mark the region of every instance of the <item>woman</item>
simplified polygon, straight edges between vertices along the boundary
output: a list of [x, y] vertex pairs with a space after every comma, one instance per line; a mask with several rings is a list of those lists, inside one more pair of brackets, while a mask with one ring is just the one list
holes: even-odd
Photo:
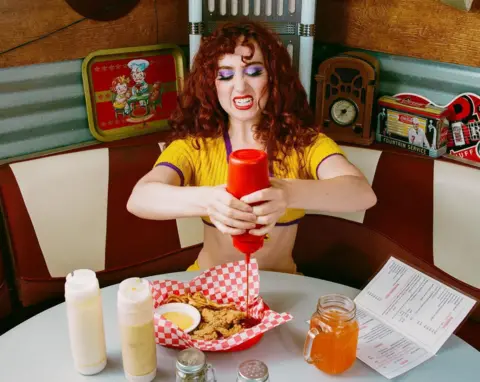
[[[247, 232], [253, 235], [268, 235], [263, 248], [253, 255], [262, 269], [291, 273], [297, 272], [292, 256], [299, 221], [307, 209], [325, 212], [347, 212], [364, 210], [376, 204], [375, 194], [361, 172], [346, 159], [338, 145], [319, 131], [307, 102], [306, 94], [284, 46], [274, 34], [254, 23], [227, 24], [208, 37], [204, 38], [176, 109], [169, 120], [172, 129], [167, 148], [162, 152], [153, 169], [137, 183], [128, 202], [127, 209], [138, 217], [149, 219], [170, 219], [199, 216], [204, 220], [204, 245], [197, 260], [188, 270], [203, 270], [219, 264], [243, 259], [244, 255], [233, 248], [231, 236]], [[246, 196], [239, 201], [226, 191], [228, 156], [232, 151], [243, 148], [252, 148], [266, 151], [270, 159], [271, 175], [271, 187]], [[249, 204], [263, 202], [253, 208]], [[262, 225], [261, 229], [255, 229], [256, 224]]]

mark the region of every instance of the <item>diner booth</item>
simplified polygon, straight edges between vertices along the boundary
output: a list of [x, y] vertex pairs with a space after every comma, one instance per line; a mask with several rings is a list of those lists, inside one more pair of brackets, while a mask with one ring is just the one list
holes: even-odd
[[[95, 270], [101, 287], [113, 287], [129, 277], [148, 277], [184, 271], [195, 261], [203, 243], [203, 223], [198, 217], [158, 221], [140, 219], [127, 211], [126, 204], [135, 183], [150, 170], [163, 149], [168, 127], [166, 123], [114, 131], [126, 118], [116, 114], [111, 127], [101, 128], [96, 100], [105, 90], [89, 76], [89, 68], [104, 59], [117, 60], [145, 49], [162, 49], [175, 60], [174, 77], [162, 89], [161, 96], [147, 105], [160, 122], [169, 118], [161, 112], [173, 107], [201, 38], [231, 16], [230, 0], [220, 1], [135, 1], [112, 8], [87, 6], [75, 1], [46, 2], [42, 8], [24, 9], [23, 2], [8, 0], [0, 8], [0, 146], [0, 360], [5, 357], [2, 339], [64, 302], [66, 275], [76, 269]], [[366, 105], [362, 139], [324, 127], [340, 145], [349, 160], [365, 174], [377, 197], [377, 204], [366, 211], [347, 214], [309, 212], [301, 219], [293, 254], [299, 273], [297, 281], [314, 279], [362, 290], [392, 256], [476, 300], [480, 299], [480, 260], [478, 218], [480, 194], [480, 136], [470, 123], [469, 149], [460, 155], [445, 143], [445, 152], [432, 156], [378, 138], [379, 97], [410, 94], [444, 106], [464, 95], [476, 95], [474, 117], [480, 119], [480, 2], [444, 0], [318, 1], [273, 1], [271, 7], [278, 26], [290, 17], [294, 32], [277, 29], [289, 49], [319, 123], [323, 123], [325, 73], [336, 57], [366, 57], [373, 74], [370, 108]], [[477, 304], [452, 335], [463, 345], [480, 351], [480, 308]], [[262, 2], [250, 1], [249, 19], [271, 22]], [[290, 307], [280, 303], [274, 310], [288, 312]], [[314, 10], [298, 12], [301, 4]], [[315, 311], [316, 300], [311, 303], [309, 314]], [[232, 381], [238, 365], [232, 363]], [[293, 319], [308, 320], [310, 316]]]

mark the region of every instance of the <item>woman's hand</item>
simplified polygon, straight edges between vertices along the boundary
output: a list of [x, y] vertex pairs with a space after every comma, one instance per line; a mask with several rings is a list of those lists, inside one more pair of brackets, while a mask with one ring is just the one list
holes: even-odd
[[270, 178], [271, 187], [254, 192], [241, 198], [241, 201], [248, 204], [262, 203], [253, 207], [253, 212], [257, 218], [256, 219], [256, 223], [264, 226], [258, 229], [252, 229], [248, 231], [251, 235], [262, 236], [270, 232], [274, 227], [280, 217], [284, 215], [288, 205], [288, 198], [286, 186], [286, 182], [282, 180], [274, 178]]
[[225, 185], [212, 187], [207, 203], [207, 213], [212, 223], [224, 234], [237, 235], [245, 233], [248, 230], [256, 227], [255, 222], [257, 218], [253, 212], [253, 208], [246, 203], [241, 201], [226, 191]]

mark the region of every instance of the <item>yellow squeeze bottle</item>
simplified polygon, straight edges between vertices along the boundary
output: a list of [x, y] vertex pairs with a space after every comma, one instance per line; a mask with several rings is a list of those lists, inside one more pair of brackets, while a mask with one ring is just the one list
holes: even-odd
[[122, 348], [122, 358], [125, 375], [128, 381], [143, 382], [150, 382], [155, 378], [157, 370], [156, 357], [156, 347], [154, 333], [153, 310], [153, 302], [148, 281], [135, 277], [124, 280], [120, 283], [117, 295], [117, 306]]

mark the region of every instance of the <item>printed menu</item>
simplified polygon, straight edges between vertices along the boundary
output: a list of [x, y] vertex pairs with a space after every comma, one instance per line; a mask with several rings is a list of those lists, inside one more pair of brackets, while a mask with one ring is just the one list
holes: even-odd
[[475, 300], [432, 278], [393, 257], [391, 257], [378, 273], [354, 300], [357, 307], [357, 318], [360, 328], [356, 357], [390, 380], [408, 371], [434, 356], [476, 304]]

